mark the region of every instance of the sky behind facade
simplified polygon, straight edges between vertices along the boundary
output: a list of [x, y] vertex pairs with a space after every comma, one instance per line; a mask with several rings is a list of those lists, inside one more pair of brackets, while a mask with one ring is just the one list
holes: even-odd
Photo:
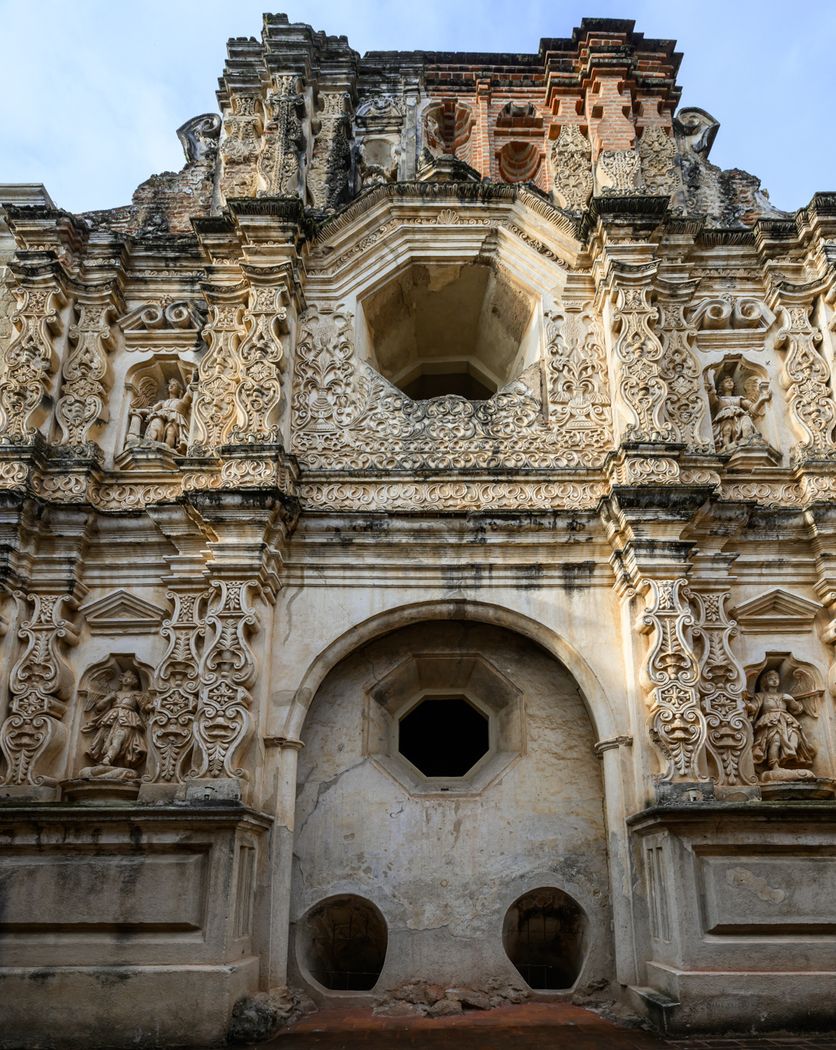
[[[807, 204], [815, 191], [836, 190], [836, 2], [828, 0], [512, 0], [394, 2], [390, 0], [284, 0], [272, 8], [333, 35], [345, 34], [355, 50], [443, 50], [537, 52], [540, 38], [568, 36], [584, 16], [631, 18], [646, 36], [675, 39], [684, 56], [679, 76], [683, 105], [701, 106], [721, 122], [711, 159], [724, 168], [740, 167], [760, 177], [776, 207], [792, 210]], [[182, 168], [183, 156], [175, 131], [188, 117], [217, 110], [215, 94], [229, 36], [260, 36], [263, 0], [0, 0], [0, 50], [5, 89], [0, 93], [0, 183], [42, 182], [58, 205], [74, 212], [129, 204], [134, 188], [153, 173]]]

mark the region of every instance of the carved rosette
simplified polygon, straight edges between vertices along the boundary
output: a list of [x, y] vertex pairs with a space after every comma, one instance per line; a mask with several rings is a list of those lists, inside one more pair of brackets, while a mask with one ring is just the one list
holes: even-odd
[[553, 192], [557, 205], [570, 210], [581, 211], [586, 207], [593, 189], [593, 177], [591, 144], [576, 124], [566, 124], [561, 129], [558, 137], [553, 144], [551, 152], [551, 166], [553, 178]]
[[348, 92], [324, 92], [320, 97], [320, 107], [315, 118], [319, 126], [314, 145], [312, 158], [307, 180], [307, 186], [315, 207], [323, 209], [334, 209], [344, 202], [347, 196], [351, 162], [351, 149], [349, 141], [351, 122], [349, 110], [350, 97]]
[[62, 370], [62, 388], [56, 407], [56, 417], [62, 431], [61, 444], [82, 448], [89, 440], [90, 429], [96, 424], [105, 422], [107, 416], [107, 389], [105, 383], [108, 365], [107, 355], [113, 348], [111, 325], [113, 306], [107, 302], [80, 302], [77, 307], [78, 319], [70, 328], [71, 349], [65, 359]]
[[706, 719], [701, 709], [698, 691], [699, 668], [692, 644], [691, 631], [694, 620], [685, 598], [686, 579], [680, 578], [671, 580], [647, 581], [647, 609], [643, 617], [644, 631], [652, 633], [651, 645], [644, 670], [644, 676], [650, 688], [649, 736], [659, 751], [665, 765], [660, 778], [664, 782], [693, 781], [701, 779], [699, 764], [707, 733]]
[[149, 722], [150, 758], [147, 779], [153, 781], [180, 782], [184, 780], [194, 744], [194, 724], [198, 703], [199, 679], [199, 643], [203, 632], [198, 613], [200, 595], [170, 592], [167, 596], [174, 606], [171, 617], [163, 622], [160, 632], [167, 643], [166, 652], [155, 673], [154, 681], [155, 703]]
[[240, 369], [238, 349], [244, 330], [242, 316], [244, 309], [239, 290], [215, 289], [208, 293], [212, 297], [208, 320], [203, 333], [208, 349], [198, 369], [196, 392], [192, 412], [192, 439], [189, 451], [193, 454], [210, 453], [227, 440], [236, 418], [236, 392], [239, 383]]
[[63, 717], [72, 688], [72, 672], [63, 659], [62, 648], [77, 644], [78, 634], [72, 623], [61, 615], [63, 605], [73, 602], [70, 595], [30, 594], [14, 592], [22, 616], [31, 604], [30, 617], [21, 621], [18, 635], [24, 644], [24, 651], [11, 670], [9, 713], [0, 729], [0, 749], [7, 765], [0, 782], [15, 785], [41, 785], [54, 782], [40, 769], [61, 745], [64, 737]]
[[56, 356], [53, 341], [61, 331], [60, 309], [67, 303], [64, 294], [49, 278], [33, 278], [32, 282], [19, 286], [15, 291], [19, 305], [11, 320], [17, 332], [4, 352], [0, 374], [0, 440], [15, 443], [31, 443], [38, 431], [31, 419], [49, 392], [49, 383], [55, 367]]
[[199, 696], [194, 728], [195, 742], [194, 763], [189, 775], [198, 778], [246, 778], [246, 772], [235, 765], [236, 754], [252, 729], [250, 686], [255, 678], [256, 666], [247, 636], [258, 627], [257, 615], [249, 603], [248, 589], [254, 585], [250, 582], [220, 580], [213, 582], [206, 619], [204, 648], [199, 667]]
[[628, 419], [624, 436], [627, 440], [648, 442], [670, 440], [672, 427], [664, 418], [668, 389], [663, 377], [664, 348], [652, 326], [659, 313], [649, 302], [650, 289], [648, 283], [633, 283], [617, 288], [616, 331], [615, 354], [619, 365], [618, 376], [618, 389], [619, 401]]
[[802, 436], [793, 453], [795, 459], [817, 458], [834, 455], [834, 428], [836, 424], [836, 410], [831, 389], [830, 368], [818, 348], [823, 339], [820, 331], [810, 323], [810, 304], [792, 304], [782, 310], [782, 327], [775, 346], [784, 352], [784, 370], [783, 383], [786, 388], [791, 416]]
[[232, 434], [232, 441], [252, 443], [279, 441], [279, 432], [274, 418], [281, 397], [280, 366], [283, 350], [279, 332], [281, 324], [286, 321], [288, 311], [281, 305], [282, 289], [274, 287], [255, 287], [250, 290], [249, 305], [243, 315], [243, 323], [246, 333], [238, 348], [240, 376], [234, 395], [237, 418]]
[[304, 138], [302, 121], [305, 111], [304, 97], [301, 93], [301, 79], [293, 74], [283, 75], [274, 75], [272, 85], [266, 96], [267, 120], [264, 131], [264, 142], [258, 165], [263, 193], [268, 196], [295, 196], [299, 189], [300, 156], [304, 147]]
[[220, 183], [220, 189], [225, 198], [254, 195], [256, 187], [256, 166], [261, 148], [263, 120], [262, 100], [256, 95], [237, 94], [232, 96], [230, 112], [224, 115], [223, 134], [219, 148], [222, 165]]
[[744, 695], [745, 675], [731, 648], [731, 640], [737, 633], [737, 624], [728, 617], [725, 606], [729, 596], [726, 592], [713, 591], [694, 594], [700, 616], [694, 630], [695, 638], [701, 642], [699, 692], [707, 729], [706, 747], [716, 766], [717, 783], [722, 786], [756, 784], [752, 756], [752, 726], [747, 711]]

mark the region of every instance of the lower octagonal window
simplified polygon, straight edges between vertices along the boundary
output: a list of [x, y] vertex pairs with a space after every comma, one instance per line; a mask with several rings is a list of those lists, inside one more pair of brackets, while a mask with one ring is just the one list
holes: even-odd
[[445, 697], [425, 697], [400, 719], [398, 726], [398, 751], [426, 777], [456, 778], [465, 776], [490, 749], [490, 727], [488, 717], [462, 696]]

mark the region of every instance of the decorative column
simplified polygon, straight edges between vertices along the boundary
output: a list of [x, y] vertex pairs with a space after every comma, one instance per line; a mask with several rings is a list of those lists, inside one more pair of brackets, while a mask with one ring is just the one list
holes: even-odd
[[242, 320], [246, 290], [242, 283], [231, 285], [206, 285], [203, 290], [209, 306], [209, 313], [203, 335], [209, 348], [198, 369], [195, 395], [192, 413], [192, 428], [189, 449], [190, 455], [212, 455], [228, 440], [236, 418], [235, 398], [240, 376], [238, 348], [244, 332]]
[[658, 312], [658, 332], [663, 351], [660, 363], [660, 374], [668, 390], [662, 418], [670, 433], [670, 440], [683, 444], [690, 450], [710, 451], [710, 443], [703, 440], [700, 433], [702, 421], [707, 407], [700, 366], [693, 351], [696, 334], [695, 326], [685, 316], [699, 281], [682, 279], [663, 279], [656, 277], [657, 298], [655, 302]]
[[800, 438], [793, 450], [793, 462], [832, 457], [835, 451], [836, 405], [833, 398], [830, 368], [819, 349], [822, 342], [822, 333], [811, 322], [813, 300], [809, 286], [797, 286], [782, 282], [777, 289], [777, 305], [780, 309], [781, 327], [775, 346], [783, 355], [783, 384], [786, 388], [791, 420]]
[[9, 712], [0, 729], [0, 750], [6, 764], [0, 782], [4, 787], [1, 793], [49, 798], [54, 797], [56, 780], [50, 761], [60, 751], [65, 735], [63, 717], [72, 692], [73, 675], [63, 658], [63, 649], [78, 642], [78, 631], [69, 618], [64, 618], [63, 610], [73, 611], [76, 603], [70, 594], [25, 593], [18, 590], [15, 594], [21, 619], [18, 635], [24, 643], [24, 651], [11, 669]]

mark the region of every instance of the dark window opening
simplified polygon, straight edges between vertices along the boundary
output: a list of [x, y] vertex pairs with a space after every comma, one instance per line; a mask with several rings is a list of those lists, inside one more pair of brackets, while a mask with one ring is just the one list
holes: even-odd
[[404, 393], [414, 401], [430, 400], [437, 397], [457, 395], [472, 401], [487, 400], [496, 392], [469, 372], [441, 372], [435, 373], [424, 371], [413, 380], [402, 387]]
[[558, 990], [571, 988], [577, 979], [583, 962], [586, 919], [583, 909], [569, 896], [560, 890], [543, 888], [529, 892], [517, 900], [506, 913], [503, 929], [503, 944], [507, 955], [530, 988], [543, 990]]
[[400, 720], [398, 747], [401, 754], [428, 777], [462, 777], [489, 751], [489, 719], [463, 697], [425, 698]]
[[374, 905], [360, 897], [346, 895], [328, 899], [313, 908], [306, 917], [301, 932], [301, 953], [310, 975], [326, 989], [367, 991], [373, 988], [381, 973], [386, 955], [388, 936], [385, 920]]

